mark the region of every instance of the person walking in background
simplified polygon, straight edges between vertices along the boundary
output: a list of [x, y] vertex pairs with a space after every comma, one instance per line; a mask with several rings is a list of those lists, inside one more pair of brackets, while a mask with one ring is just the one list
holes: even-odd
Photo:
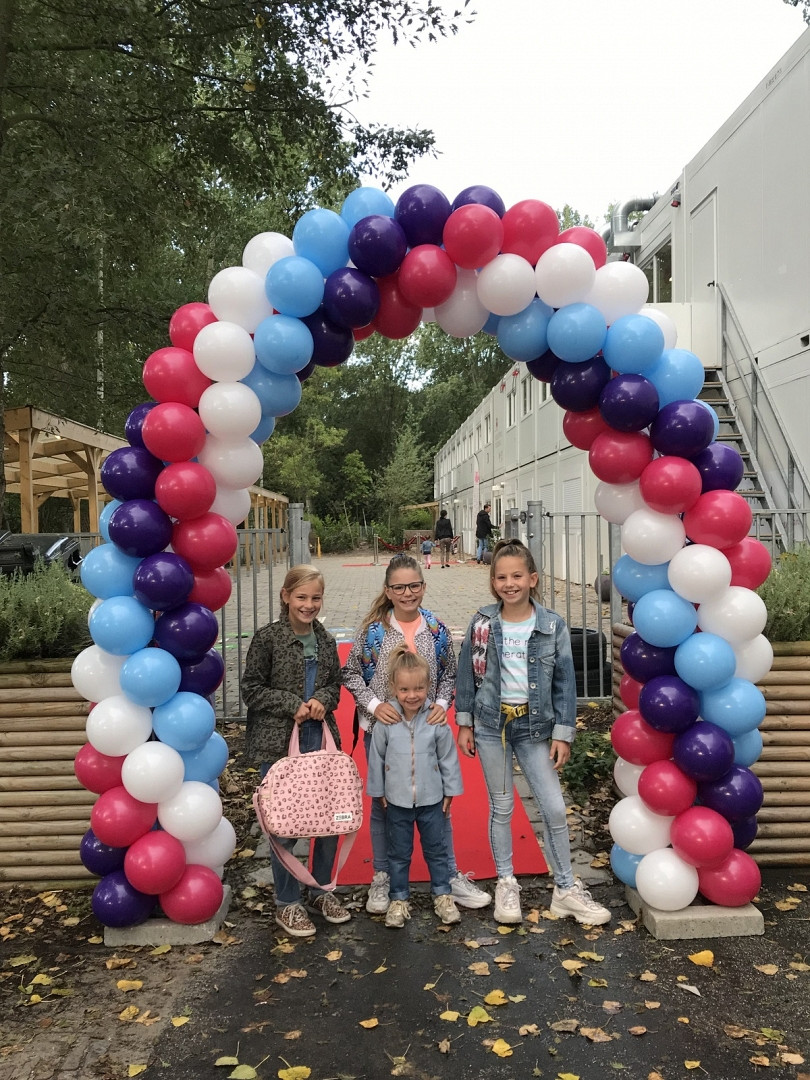
[[487, 549], [487, 541], [492, 534], [493, 528], [489, 512], [491, 508], [491, 504], [487, 501], [477, 515], [476, 522], [476, 537], [477, 541], [476, 558], [477, 563], [481, 564], [484, 560], [484, 553]]
[[430, 538], [427, 537], [422, 541], [420, 549], [422, 554], [422, 562], [425, 569], [431, 569], [431, 556], [434, 545]]
[[440, 548], [441, 568], [449, 567], [451, 548], [454, 535], [452, 524], [448, 518], [447, 511], [443, 509], [440, 514], [435, 526], [434, 537]]
[[461, 649], [456, 691], [459, 751], [469, 757], [478, 755], [484, 773], [490, 804], [489, 838], [497, 873], [494, 915], [496, 921], [511, 925], [522, 922], [518, 883], [513, 873], [511, 820], [514, 806], [513, 758], [528, 783], [543, 820], [545, 853], [555, 881], [549, 910], [558, 917], [571, 916], [583, 924], [600, 925], [609, 921], [610, 911], [596, 902], [572, 870], [566, 809], [558, 774], [569, 759], [576, 723], [576, 681], [568, 631], [563, 618], [540, 605], [537, 591], [538, 575], [532, 554], [520, 540], [497, 542], [490, 567], [490, 590], [498, 603], [481, 606], [470, 623]]
[[[352, 694], [357, 705], [359, 727], [363, 730], [367, 758], [370, 750], [371, 732], [375, 723], [396, 724], [402, 721], [401, 715], [389, 702], [389, 658], [394, 648], [404, 643], [409, 650], [423, 656], [430, 669], [428, 700], [431, 704], [426, 719], [427, 724], [446, 723], [446, 712], [452, 702], [457, 664], [451, 638], [446, 626], [431, 611], [421, 606], [425, 590], [425, 581], [417, 561], [410, 555], [400, 554], [393, 557], [386, 568], [383, 588], [356, 632], [343, 672], [343, 683]], [[389, 906], [390, 874], [385, 825], [385, 809], [380, 798], [373, 798], [371, 807], [370, 828], [374, 872], [365, 909], [374, 914], [385, 914]], [[445, 839], [450, 867], [451, 893], [458, 905], [469, 908], [481, 908], [491, 903], [491, 895], [475, 886], [469, 875], [458, 871], [453, 848], [451, 815], [445, 815]]]

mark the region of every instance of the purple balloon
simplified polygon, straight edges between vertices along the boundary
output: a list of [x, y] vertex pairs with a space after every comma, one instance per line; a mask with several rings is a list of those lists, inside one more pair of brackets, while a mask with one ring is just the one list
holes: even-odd
[[638, 682], [645, 683], [651, 679], [662, 676], [676, 676], [674, 659], [677, 647], [654, 646], [643, 639], [638, 633], [634, 632], [626, 637], [620, 649], [621, 662], [625, 672]]
[[652, 382], [640, 374], [630, 373], [617, 375], [608, 382], [602, 391], [599, 400], [599, 409], [604, 420], [614, 429], [623, 432], [639, 431], [651, 424], [658, 412], [659, 404], [658, 392]]
[[145, 921], [153, 912], [157, 904], [157, 897], [140, 892], [131, 885], [122, 869], [109, 873], [98, 882], [92, 894], [91, 906], [95, 917], [105, 926], [120, 928], [139, 924]]
[[123, 869], [127, 847], [115, 847], [102, 843], [95, 834], [92, 829], [88, 829], [82, 838], [79, 851], [82, 863], [89, 872], [97, 876], [102, 877], [114, 871]]
[[328, 317], [322, 305], [312, 314], [300, 319], [310, 331], [313, 341], [313, 350], [312, 359], [317, 366], [334, 367], [345, 361], [352, 353], [355, 341], [351, 330], [335, 323]]
[[190, 566], [185, 559], [174, 553], [162, 551], [143, 559], [136, 569], [133, 580], [135, 597], [146, 606], [157, 611], [165, 611], [184, 602], [194, 585], [194, 576]]
[[325, 284], [323, 306], [327, 316], [336, 325], [350, 329], [363, 327], [370, 323], [379, 309], [380, 297], [377, 284], [371, 277], [352, 267], [343, 267], [335, 271], [327, 277]]
[[535, 379], [545, 382], [550, 382], [557, 368], [562, 361], [550, 350], [548, 350], [538, 357], [525, 363], [526, 368]]
[[763, 797], [763, 789], [760, 779], [747, 767], [734, 765], [719, 779], [698, 784], [698, 800], [704, 805], [714, 810], [731, 822], [741, 821], [755, 815], [762, 805]]
[[395, 211], [395, 219], [403, 229], [410, 247], [426, 244], [442, 245], [443, 240], [443, 231], [445, 223], [451, 212], [449, 200], [440, 190], [430, 184], [417, 184], [404, 191], [397, 201]]
[[384, 277], [394, 273], [399, 267], [406, 253], [408, 245], [407, 238], [401, 226], [391, 217], [380, 215], [370, 215], [357, 222], [350, 232], [348, 244], [349, 255], [356, 268], [371, 277]]
[[112, 451], [101, 466], [101, 480], [108, 493], [114, 498], [123, 502], [132, 499], [153, 499], [155, 492], [155, 483], [164, 467], [163, 462], [151, 454], [146, 448], [139, 446], [127, 446]]
[[744, 850], [751, 844], [756, 837], [758, 830], [758, 825], [756, 815], [731, 823], [735, 847]]
[[312, 359], [307, 365], [296, 373], [297, 379], [302, 383], [312, 375], [317, 365], [315, 363]]
[[181, 680], [178, 690], [195, 693], [208, 698], [220, 685], [224, 676], [225, 666], [224, 661], [219, 651], [212, 647], [200, 660], [193, 662], [181, 663]]
[[488, 206], [501, 218], [505, 215], [506, 208], [503, 199], [492, 189], [484, 185], [473, 185], [464, 189], [457, 195], [452, 204], [453, 211], [464, 205], [473, 204], [480, 204]]
[[138, 405], [130, 412], [125, 423], [125, 436], [128, 442], [133, 446], [144, 447], [142, 436], [142, 428], [144, 420], [150, 411], [156, 406], [157, 402], [145, 402]]
[[733, 762], [734, 746], [730, 736], [722, 728], [708, 721], [701, 721], [694, 724], [684, 732], [676, 736], [673, 746], [672, 758], [681, 770], [699, 783], [709, 782], [717, 779], [727, 773]]
[[180, 662], [200, 662], [217, 640], [218, 632], [218, 624], [216, 616], [205, 606], [192, 602], [187, 602], [163, 614], [156, 620], [154, 638], [158, 645], [173, 655]]
[[673, 733], [685, 732], [698, 719], [700, 704], [698, 692], [677, 676], [660, 676], [651, 679], [642, 686], [639, 696], [639, 711], [645, 721], [658, 731]]
[[154, 501], [143, 499], [133, 499], [122, 503], [111, 515], [108, 528], [111, 541], [127, 555], [142, 558], [162, 550], [170, 543], [172, 532], [172, 521]]
[[692, 459], [702, 478], [702, 491], [719, 490], [736, 490], [743, 476], [744, 462], [737, 449], [724, 443], [713, 442]]
[[662, 455], [672, 455], [691, 459], [704, 450], [714, 439], [714, 423], [711, 413], [699, 402], [695, 399], [675, 401], [665, 405], [660, 410], [650, 426], [650, 437], [654, 447]]
[[581, 363], [559, 361], [550, 381], [551, 395], [561, 408], [577, 412], [589, 410], [597, 405], [602, 391], [611, 378], [610, 370], [600, 355]]

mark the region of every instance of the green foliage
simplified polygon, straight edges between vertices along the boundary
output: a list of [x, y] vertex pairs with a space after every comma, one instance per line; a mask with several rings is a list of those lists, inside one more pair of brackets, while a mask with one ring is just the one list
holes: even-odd
[[429, 509], [405, 508], [400, 515], [403, 529], [410, 529], [429, 530], [432, 534], [433, 526], [433, 517]]
[[771, 641], [801, 641], [810, 640], [810, 546], [802, 545], [792, 552], [781, 554], [775, 563], [768, 578], [757, 591], [769, 610], [764, 634]]
[[93, 599], [82, 587], [72, 582], [63, 568], [56, 563], [46, 566], [40, 562], [29, 576], [0, 576], [0, 661], [54, 657], [73, 656], [90, 643], [86, 618]]
[[310, 518], [311, 527], [319, 539], [323, 554], [348, 551], [354, 547], [355, 537], [348, 523], [327, 515], [322, 519], [311, 513]]
[[783, 0], [783, 2], [800, 10], [805, 23], [810, 24], [810, 0]]
[[609, 733], [597, 731], [583, 731], [578, 731], [571, 748], [571, 755], [561, 774], [571, 796], [576, 802], [582, 804], [588, 801], [590, 794], [611, 777], [616, 757], [610, 739]]
[[431, 487], [432, 471], [426, 461], [426, 456], [419, 443], [418, 435], [412, 423], [406, 423], [401, 430], [391, 459], [380, 475], [377, 490], [382, 508], [390, 527], [400, 534], [403, 527], [400, 507], [406, 505], [427, 501]]

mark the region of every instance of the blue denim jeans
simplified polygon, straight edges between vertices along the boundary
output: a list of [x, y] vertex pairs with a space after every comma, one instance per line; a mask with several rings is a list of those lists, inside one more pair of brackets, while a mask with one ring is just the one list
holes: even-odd
[[550, 742], [531, 737], [529, 729], [529, 716], [513, 719], [505, 728], [503, 718], [499, 728], [476, 724], [474, 733], [476, 749], [485, 777], [490, 805], [489, 838], [498, 878], [513, 875], [511, 823], [514, 801], [513, 760], [517, 760], [542, 816], [544, 828], [544, 851], [556, 885], [561, 888], [567, 888], [574, 884], [566, 810], [557, 773], [549, 756]]
[[[373, 866], [375, 872], [381, 871], [390, 874], [389, 857], [386, 835], [386, 811], [382, 804], [382, 799], [372, 797], [369, 823]], [[458, 872], [453, 847], [453, 838], [451, 816], [449, 812], [443, 816], [444, 821], [445, 839], [450, 878], [454, 877]], [[371, 734], [367, 730], [364, 734], [364, 745], [367, 761], [371, 743]]]
[[409, 877], [414, 841], [414, 824], [418, 828], [422, 850], [430, 875], [431, 893], [435, 896], [450, 893], [450, 876], [445, 837], [445, 816], [442, 812], [442, 803], [404, 808], [389, 803], [386, 814], [386, 834], [389, 864], [390, 884], [389, 895], [391, 900], [407, 900], [410, 894]]
[[482, 561], [484, 551], [487, 550], [487, 542], [486, 538], [477, 538], [476, 559], [479, 563]]

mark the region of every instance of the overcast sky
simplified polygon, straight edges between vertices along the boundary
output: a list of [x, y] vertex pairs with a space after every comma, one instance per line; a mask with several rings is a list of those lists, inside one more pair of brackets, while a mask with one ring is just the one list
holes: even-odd
[[[478, 16], [455, 37], [432, 45], [385, 47], [378, 53], [370, 97], [354, 110], [360, 119], [396, 126], [432, 128], [441, 157], [414, 164], [408, 183], [427, 182], [440, 187], [451, 201], [466, 186], [480, 182], [496, 189], [508, 206], [524, 198], [540, 198], [559, 210], [567, 202], [601, 227], [608, 204], [667, 191], [687, 163], [806, 29], [798, 10], [776, 0], [472, 0]], [[455, 5], [439, 0], [440, 7], [452, 10]]]

